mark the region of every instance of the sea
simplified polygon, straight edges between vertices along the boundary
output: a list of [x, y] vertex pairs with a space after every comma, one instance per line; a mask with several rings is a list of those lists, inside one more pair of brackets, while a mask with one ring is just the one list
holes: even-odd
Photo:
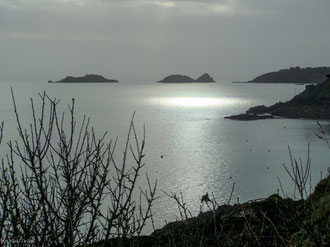
[[[307, 184], [313, 188], [318, 181], [328, 173], [330, 162], [330, 151], [324, 141], [315, 135], [320, 133], [316, 120], [290, 119], [272, 119], [253, 121], [236, 121], [224, 119], [225, 116], [242, 113], [252, 106], [261, 105], [269, 106], [279, 101], [287, 101], [304, 90], [305, 85], [285, 84], [269, 84], [235, 83], [223, 81], [212, 83], [166, 84], [143, 81], [125, 81], [117, 83], [84, 83], [78, 84], [50, 83], [37, 81], [7, 82], [0, 82], [0, 121], [5, 121], [5, 129], [1, 152], [3, 156], [8, 149], [5, 143], [18, 138], [11, 93], [12, 87], [18, 111], [26, 128], [31, 120], [31, 98], [35, 103], [40, 102], [39, 93], [46, 92], [48, 96], [59, 100], [58, 109], [69, 114], [69, 107], [74, 97], [75, 101], [76, 122], [80, 122], [86, 114], [99, 137], [107, 131], [106, 141], [118, 138], [118, 144], [114, 156], [121, 161], [126, 138], [132, 115], [139, 141], [143, 139], [143, 132], [145, 128], [145, 151], [144, 164], [138, 184], [142, 188], [147, 188], [146, 172], [152, 183], [157, 182], [157, 199], [153, 205], [155, 227], [159, 228], [176, 219], [179, 214], [176, 202], [169, 196], [172, 192], [182, 196], [192, 215], [197, 215], [200, 209], [206, 210], [205, 205], [201, 204], [201, 197], [207, 193], [220, 204], [227, 203], [231, 196], [231, 204], [251, 200], [265, 198], [275, 193], [294, 195], [293, 184], [283, 165], [290, 167], [290, 148], [293, 158], [305, 165], [308, 154], [308, 146], [310, 146], [311, 170], [311, 181]], [[324, 130], [329, 133], [330, 121], [319, 121]], [[150, 232], [153, 230], [149, 224], [145, 232]], [[234, 184], [234, 191], [231, 193]]]

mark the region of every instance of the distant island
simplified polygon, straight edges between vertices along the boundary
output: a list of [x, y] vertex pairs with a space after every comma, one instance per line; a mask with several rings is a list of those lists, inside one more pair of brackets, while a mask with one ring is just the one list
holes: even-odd
[[[312, 68], [310, 67], [302, 68], [298, 67], [292, 67], [288, 69], [282, 69], [278, 71], [274, 72], [267, 73], [259, 76], [250, 81], [245, 81], [248, 83], [288, 83], [305, 84], [322, 83], [326, 79], [326, 75], [330, 73], [330, 67], [318, 67]], [[232, 82], [235, 83], [240, 83], [238, 82]]]
[[186, 83], [201, 82], [205, 83], [205, 82], [209, 83], [210, 82], [215, 82], [215, 80], [207, 73], [205, 73], [197, 79], [194, 79], [188, 76], [184, 75], [171, 75], [166, 77], [158, 82], [163, 83]]
[[48, 82], [51, 83], [111, 83], [118, 82], [117, 80], [109, 79], [108, 79], [100, 75], [92, 74], [87, 74], [87, 75], [80, 77], [78, 77], [68, 76], [63, 79], [59, 81], [54, 82], [49, 80]]
[[297, 95], [289, 101], [285, 102], [280, 102], [268, 107], [264, 106], [264, 105], [253, 107], [246, 111], [246, 113], [225, 117], [226, 118], [234, 120], [254, 120], [270, 118], [278, 117], [287, 118], [297, 119], [301, 118], [308, 119], [330, 119], [330, 74], [328, 74], [326, 80], [322, 83], [314, 85], [306, 85], [306, 89], [301, 93]]

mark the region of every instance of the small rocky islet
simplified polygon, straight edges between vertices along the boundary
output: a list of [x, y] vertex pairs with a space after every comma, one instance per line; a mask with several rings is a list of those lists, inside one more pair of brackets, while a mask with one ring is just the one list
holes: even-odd
[[199, 79], [194, 79], [186, 75], [178, 75], [180, 74], [172, 75], [168, 76], [157, 82], [164, 83], [200, 83], [208, 83], [215, 82], [215, 80], [207, 73], [205, 73], [198, 78]]
[[114, 83], [118, 82], [118, 80], [110, 79], [108, 79], [100, 75], [92, 74], [87, 74], [87, 75], [79, 77], [68, 76], [61, 80], [53, 82], [53, 81], [50, 80], [47, 82], [52, 83]]
[[226, 117], [224, 118], [235, 120], [254, 120], [272, 118], [279, 118], [302, 119], [330, 119], [330, 74], [328, 74], [326, 80], [322, 83], [314, 85], [307, 85], [304, 91], [296, 96], [290, 100], [286, 102], [279, 102], [275, 104], [268, 107], [263, 105], [253, 107], [246, 111], [245, 113]]

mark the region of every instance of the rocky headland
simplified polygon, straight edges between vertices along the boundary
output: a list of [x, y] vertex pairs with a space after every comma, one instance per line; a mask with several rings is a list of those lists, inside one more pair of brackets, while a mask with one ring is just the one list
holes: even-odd
[[254, 120], [272, 118], [281, 117], [279, 118], [308, 119], [330, 119], [330, 75], [327, 75], [328, 79], [322, 83], [315, 85], [306, 85], [306, 89], [301, 93], [297, 95], [289, 101], [285, 102], [279, 102], [275, 104], [268, 107], [263, 105], [250, 108], [249, 110], [242, 114], [225, 117], [226, 118], [234, 120]]
[[309, 67], [305, 68], [296, 67], [292, 67], [288, 69], [282, 69], [278, 71], [274, 72], [267, 73], [259, 76], [248, 82], [259, 83], [292, 83], [301, 84], [322, 83], [326, 79], [326, 75], [330, 73], [330, 67], [317, 67], [313, 68]]
[[[92, 74], [87, 74], [87, 75], [80, 77], [78, 77], [68, 76], [61, 80], [54, 82], [57, 83], [114, 83], [119, 81], [112, 79], [108, 79], [100, 75]], [[49, 83], [53, 83], [53, 81], [48, 81]]]
[[184, 75], [171, 75], [166, 77], [158, 82], [165, 83], [184, 83], [201, 82], [203, 83], [208, 82], [215, 82], [215, 80], [207, 73], [202, 74], [198, 79], [194, 79], [188, 76]]

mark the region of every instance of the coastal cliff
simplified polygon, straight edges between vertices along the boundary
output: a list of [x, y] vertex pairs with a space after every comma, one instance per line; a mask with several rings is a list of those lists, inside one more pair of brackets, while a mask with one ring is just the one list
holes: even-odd
[[292, 67], [288, 69], [282, 69], [278, 71], [274, 72], [267, 73], [259, 76], [248, 82], [261, 83], [293, 83], [302, 84], [319, 83], [323, 82], [326, 78], [325, 76], [330, 73], [330, 67], [317, 67], [313, 68], [309, 67], [305, 68], [296, 67]]

